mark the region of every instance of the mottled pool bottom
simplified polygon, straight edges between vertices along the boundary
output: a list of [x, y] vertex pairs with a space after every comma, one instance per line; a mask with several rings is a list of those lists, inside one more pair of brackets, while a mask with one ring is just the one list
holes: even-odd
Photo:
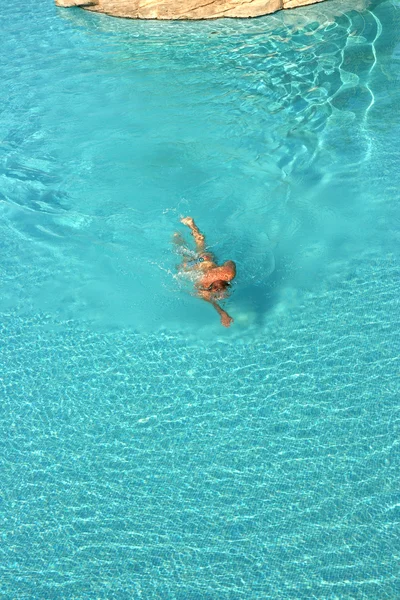
[[[1, 118], [0, 197], [0, 522], [0, 597], [5, 599], [226, 600], [395, 599], [399, 597], [399, 407], [398, 228], [399, 50], [399, 1], [332, 1], [265, 19], [202, 24], [125, 22], [72, 9], [63, 19], [50, 0], [37, 0], [34, 6], [3, 6], [0, 69], [4, 102]], [[211, 308], [184, 293], [175, 284], [170, 240], [182, 213], [195, 215], [221, 261], [230, 257], [238, 263], [236, 286], [228, 307], [236, 321], [231, 330], [224, 331]]]
[[0, 455], [2, 464], [0, 594], [5, 598], [151, 598], [189, 600], [284, 598], [396, 598], [400, 587], [395, 557], [399, 555], [399, 418], [396, 349], [399, 340], [397, 326], [399, 265], [391, 254], [381, 258], [373, 255], [350, 260], [341, 280], [305, 298], [304, 302], [269, 325], [263, 338], [195, 343], [177, 334], [139, 335], [124, 329], [101, 333], [72, 321], [59, 323], [44, 315], [25, 319], [11, 314], [2, 317]]

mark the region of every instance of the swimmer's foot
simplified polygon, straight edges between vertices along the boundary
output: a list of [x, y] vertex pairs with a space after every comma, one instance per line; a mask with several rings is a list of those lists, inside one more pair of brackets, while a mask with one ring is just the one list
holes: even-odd
[[185, 217], [181, 219], [181, 223], [188, 226], [188, 227], [192, 227], [194, 225], [194, 221], [192, 217]]
[[180, 233], [174, 233], [173, 238], [173, 243], [177, 245], [181, 246], [185, 244], [185, 241]]

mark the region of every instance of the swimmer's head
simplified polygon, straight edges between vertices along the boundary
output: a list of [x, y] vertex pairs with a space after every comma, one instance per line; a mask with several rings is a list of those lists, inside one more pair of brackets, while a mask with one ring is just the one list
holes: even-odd
[[222, 280], [217, 280], [212, 283], [210, 287], [212, 291], [219, 291], [224, 290], [228, 287], [230, 286], [229, 282]]

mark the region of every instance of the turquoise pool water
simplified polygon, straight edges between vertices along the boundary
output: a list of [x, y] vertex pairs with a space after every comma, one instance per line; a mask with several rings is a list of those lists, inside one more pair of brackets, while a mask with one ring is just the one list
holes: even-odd
[[[400, 597], [399, 356], [399, 275], [400, 3], [396, 1], [335, 1], [255, 20], [188, 23], [131, 22], [71, 9], [55, 9], [51, 0], [38, 0], [34, 5], [1, 3], [0, 229], [0, 398], [0, 597], [5, 599], [128, 598], [189, 600], [284, 599], [395, 599]], [[237, 261], [238, 279], [227, 307], [236, 322], [229, 331], [222, 328], [211, 308], [190, 296], [175, 277], [177, 260], [171, 249], [171, 236], [187, 213], [195, 217], [218, 257]]]

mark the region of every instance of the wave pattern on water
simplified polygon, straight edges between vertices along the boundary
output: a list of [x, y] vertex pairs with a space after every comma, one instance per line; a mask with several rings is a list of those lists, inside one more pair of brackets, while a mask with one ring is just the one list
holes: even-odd
[[[298, 11], [286, 11], [265, 19], [200, 23], [135, 23], [81, 12], [56, 10], [51, 0], [38, 0], [33, 4], [4, 4], [0, 16], [5, 35], [1, 35], [0, 204], [0, 473], [0, 596], [6, 600], [32, 598], [219, 600], [393, 599], [399, 597], [399, 516], [398, 301], [400, 85], [400, 13], [398, 1], [330, 1]], [[170, 238], [182, 213], [195, 215], [218, 256], [238, 261], [237, 286], [229, 305], [236, 322], [229, 332], [221, 328], [205, 304], [184, 295], [174, 279], [177, 256], [171, 252]]]
[[[275, 268], [299, 272], [315, 257], [312, 273], [323, 267], [332, 243], [319, 233], [327, 228], [331, 238], [350, 237], [359, 226], [359, 205], [353, 199], [363, 194], [347, 183], [373, 159], [368, 114], [373, 104], [373, 75], [376, 70], [375, 44], [381, 33], [379, 18], [361, 2], [335, 2], [252, 21], [224, 21], [208, 23], [140, 23], [115, 20], [81, 11], [44, 11], [32, 14], [36, 30], [25, 24], [24, 48], [19, 48], [14, 62], [1, 61], [2, 80], [9, 93], [3, 113], [2, 130], [4, 144], [0, 167], [2, 198], [9, 277], [3, 299], [28, 296], [28, 303], [73, 317], [78, 314], [116, 325], [123, 305], [127, 307], [125, 324], [153, 329], [166, 321], [173, 326], [183, 305], [190, 322], [190, 300], [181, 297], [174, 285], [174, 257], [170, 250], [170, 237], [181, 213], [194, 212], [221, 258], [230, 255], [241, 264], [239, 287], [262, 287]], [[338, 209], [337, 196], [349, 198], [355, 212], [350, 216]], [[35, 256], [29, 269], [14, 258], [20, 253]], [[20, 293], [11, 284], [23, 275], [27, 293]], [[110, 279], [113, 290], [102, 304], [93, 300], [104, 296]], [[151, 300], [154, 288], [160, 288], [161, 302]], [[10, 26], [10, 44], [18, 30]], [[54, 284], [60, 293], [48, 295]], [[243, 300], [247, 307], [251, 301], [249, 293]], [[158, 315], [149, 322], [147, 311]]]

